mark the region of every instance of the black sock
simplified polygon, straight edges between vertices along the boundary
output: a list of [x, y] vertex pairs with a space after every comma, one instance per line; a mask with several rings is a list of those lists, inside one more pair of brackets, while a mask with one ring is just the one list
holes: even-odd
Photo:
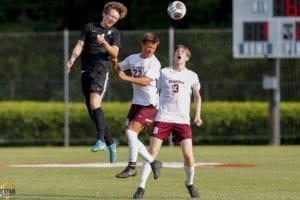
[[104, 137], [106, 145], [109, 146], [113, 144], [114, 143], [114, 139], [110, 133], [107, 123], [105, 123], [105, 128]]
[[96, 128], [97, 136], [96, 134], [97, 140], [99, 140], [104, 141], [105, 125], [106, 124], [103, 112], [101, 107], [93, 110], [92, 111], [94, 120]]
[[95, 120], [94, 115], [91, 109], [90, 104], [90, 99], [88, 98], [86, 98], [85, 103], [90, 117], [94, 123], [95, 124], [96, 123]]
[[128, 165], [131, 169], [135, 169], [136, 167], [136, 162], [129, 162]]

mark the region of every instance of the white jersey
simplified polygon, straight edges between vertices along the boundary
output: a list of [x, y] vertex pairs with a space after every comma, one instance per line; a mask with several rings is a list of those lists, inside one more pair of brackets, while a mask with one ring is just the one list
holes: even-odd
[[191, 98], [192, 92], [196, 90], [200, 90], [201, 85], [200, 84], [198, 76], [196, 73], [186, 68], [180, 72], [176, 71], [171, 67], [166, 67], [161, 70], [160, 78], [158, 83], [158, 87], [160, 91], [159, 104], [159, 109], [155, 121], [170, 122], [175, 123], [186, 124], [190, 124], [190, 108]]
[[156, 106], [158, 105], [158, 96], [157, 81], [159, 77], [161, 65], [159, 61], [156, 57], [155, 55], [154, 55], [149, 58], [142, 58], [141, 59], [140, 54], [133, 54], [124, 59], [123, 61], [119, 63], [119, 66], [122, 71], [129, 70], [131, 70], [132, 76], [137, 77], [142, 77], [146, 76], [152, 79], [152, 80], [148, 86], [141, 86], [136, 84], [132, 84], [133, 88], [133, 95], [132, 104], [144, 105], [145, 106], [151, 105]]

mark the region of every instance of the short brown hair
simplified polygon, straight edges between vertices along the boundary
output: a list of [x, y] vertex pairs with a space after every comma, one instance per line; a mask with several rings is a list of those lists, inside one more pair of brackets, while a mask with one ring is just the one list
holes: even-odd
[[153, 43], [158, 44], [160, 43], [159, 37], [154, 33], [150, 32], [146, 32], [148, 33], [145, 33], [142, 39], [142, 43], [144, 44], [145, 43], [148, 41]]
[[103, 13], [109, 13], [107, 12], [111, 9], [114, 9], [118, 11], [120, 15], [120, 18], [118, 19], [121, 19], [125, 17], [127, 13], [127, 9], [126, 6], [123, 6], [125, 5], [119, 2], [113, 1], [106, 3], [103, 10]]
[[189, 59], [191, 58], [191, 54], [190, 50], [184, 45], [180, 44], [176, 46], [176, 50], [181, 48], [182, 49], [184, 50]]

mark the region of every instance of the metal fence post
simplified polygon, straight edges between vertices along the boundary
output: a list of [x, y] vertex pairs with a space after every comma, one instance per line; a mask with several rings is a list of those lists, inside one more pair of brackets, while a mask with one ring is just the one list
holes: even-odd
[[64, 116], [64, 145], [65, 147], [69, 147], [69, 107], [69, 77], [65, 67], [66, 62], [67, 63], [69, 56], [69, 33], [68, 29], [64, 29], [63, 36], [64, 34], [64, 61], [63, 65], [64, 77], [64, 111], [65, 109]]
[[[169, 30], [169, 66], [173, 66], [174, 48], [174, 31], [173, 27], [170, 27]], [[168, 139], [169, 145], [169, 146], [173, 146], [174, 144], [172, 140], [172, 133], [171, 133]]]
[[269, 143], [272, 145], [277, 146], [281, 144], [280, 122], [280, 101], [281, 97], [280, 92], [280, 60], [281, 59], [277, 58], [272, 60], [273, 62], [271, 67], [270, 74], [271, 75], [275, 78], [277, 85], [276, 83], [276, 88], [270, 90], [269, 108], [269, 112], [270, 116], [269, 115], [270, 125], [270, 138]]

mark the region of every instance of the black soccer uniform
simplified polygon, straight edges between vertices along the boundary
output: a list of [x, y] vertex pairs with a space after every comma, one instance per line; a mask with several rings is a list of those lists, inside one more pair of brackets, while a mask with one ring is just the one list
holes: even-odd
[[100, 23], [89, 23], [84, 26], [79, 39], [85, 42], [83, 50], [81, 56], [81, 65], [82, 77], [81, 79], [82, 91], [85, 97], [88, 98], [91, 92], [96, 92], [103, 96], [107, 88], [108, 81], [109, 77], [110, 61], [110, 57], [106, 50], [103, 46], [98, 44], [97, 39], [98, 34], [102, 35], [103, 33], [105, 39], [110, 45], [114, 45], [120, 47], [120, 33], [117, 29], [113, 27], [109, 28], [105, 28], [100, 25]]

